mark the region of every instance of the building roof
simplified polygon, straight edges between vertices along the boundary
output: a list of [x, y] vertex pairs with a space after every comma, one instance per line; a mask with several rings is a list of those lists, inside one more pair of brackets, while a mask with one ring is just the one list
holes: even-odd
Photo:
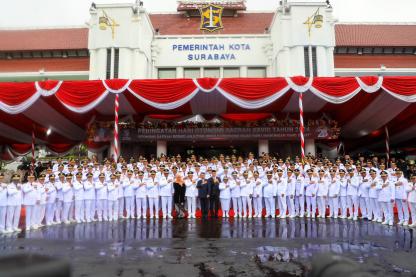
[[83, 49], [88, 49], [88, 28], [57, 28], [55, 29], [38, 29], [16, 30], [0, 30], [0, 51], [19, 51], [42, 50], [60, 50]]
[[[222, 17], [224, 28], [222, 30], [212, 33], [212, 35], [225, 34], [264, 34], [266, 28], [269, 28], [272, 22], [275, 13], [239, 13], [237, 17]], [[190, 17], [188, 18], [180, 14], [150, 14], [150, 18], [155, 29], [159, 29], [160, 35], [188, 35], [211, 34], [200, 30], [201, 19], [198, 17]]]
[[335, 26], [336, 36], [336, 46], [339, 47], [343, 46], [374, 47], [416, 46], [416, 24], [410, 24], [406, 25], [402, 24], [363, 24], [338, 24]]

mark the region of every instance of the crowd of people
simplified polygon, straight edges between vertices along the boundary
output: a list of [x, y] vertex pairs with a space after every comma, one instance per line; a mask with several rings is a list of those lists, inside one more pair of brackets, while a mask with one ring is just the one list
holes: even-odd
[[[201, 211], [202, 218], [232, 217], [243, 218], [261, 217], [286, 219], [298, 217], [317, 218], [324, 218], [328, 217], [355, 220], [361, 219], [388, 225], [398, 224], [416, 228], [416, 175], [405, 177], [402, 170], [392, 161], [388, 165], [373, 159], [366, 160], [362, 157], [355, 161], [348, 156], [332, 161], [328, 159], [309, 157], [302, 162], [299, 157], [284, 160], [265, 154], [257, 158], [250, 152], [246, 158], [222, 155], [208, 159], [192, 156], [184, 160], [179, 155], [149, 160], [143, 157], [126, 161], [122, 157], [116, 162], [108, 160], [101, 163], [94, 158], [78, 162], [74, 160], [67, 162], [58, 159], [35, 178], [34, 174], [29, 174], [27, 182], [21, 183], [21, 176], [14, 174], [9, 182], [5, 182], [4, 175], [0, 173], [0, 233], [20, 232], [19, 223], [22, 214], [24, 214], [24, 227], [26, 231], [56, 224], [87, 223], [98, 221], [113, 221], [129, 218], [170, 218], [174, 216], [192, 218], [197, 217], [197, 209]], [[393, 208], [397, 207], [397, 221]], [[20, 213], [23, 206], [26, 213]]]

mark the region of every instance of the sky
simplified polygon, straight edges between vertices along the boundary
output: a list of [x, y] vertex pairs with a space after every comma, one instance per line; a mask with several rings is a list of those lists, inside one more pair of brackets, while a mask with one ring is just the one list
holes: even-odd
[[[17, 27], [34, 27], [83, 25], [89, 20], [89, 8], [92, 1], [88, 0], [12, 0], [14, 1], [3, 0], [0, 10], [0, 28]], [[331, 0], [335, 17], [341, 22], [416, 22], [416, 0]], [[176, 12], [177, 0], [143, 0], [145, 8], [150, 12]], [[264, 11], [266, 10], [273, 11], [278, 5], [279, 0], [247, 0], [247, 4], [248, 10]], [[96, 3], [133, 3], [135, 0], [95, 0]], [[303, 0], [303, 2], [310, 1], [314, 2], [323, 0]], [[300, 1], [298, 0], [288, 0], [291, 1]]]

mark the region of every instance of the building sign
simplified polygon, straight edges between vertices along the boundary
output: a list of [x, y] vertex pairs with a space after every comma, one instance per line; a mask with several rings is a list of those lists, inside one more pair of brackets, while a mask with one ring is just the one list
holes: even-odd
[[[244, 127], [221, 128], [209, 127], [187, 128], [183, 129], [179, 128], [171, 128], [167, 129], [157, 128], [120, 128], [120, 142], [134, 142], [159, 140], [180, 141], [187, 141], [210, 140], [214, 141], [229, 140], [255, 140], [259, 139], [280, 140], [299, 140], [300, 136], [298, 127], [254, 127], [250, 128]], [[305, 138], [320, 140], [335, 140], [339, 138], [340, 129], [335, 126], [324, 126], [305, 127]], [[90, 134], [89, 138], [96, 142], [107, 142], [113, 139], [111, 124], [98, 126]]]
[[212, 32], [219, 30], [223, 28], [222, 19], [223, 7], [218, 6], [210, 4], [210, 5], [204, 7], [200, 9], [201, 17], [201, 24], [200, 29]]
[[208, 43], [206, 44], [190, 44], [172, 44], [172, 50], [174, 53], [181, 52], [188, 52], [187, 57], [187, 61], [227, 61], [236, 60], [239, 53], [245, 53], [250, 52], [252, 48], [250, 44], [246, 43], [233, 43], [223, 44], [225, 43], [217, 44]]

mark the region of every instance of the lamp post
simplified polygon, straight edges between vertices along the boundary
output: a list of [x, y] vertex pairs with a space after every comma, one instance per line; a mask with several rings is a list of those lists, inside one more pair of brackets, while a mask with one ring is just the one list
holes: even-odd
[[323, 17], [324, 16], [319, 13], [320, 9], [318, 8], [312, 15], [308, 17], [308, 18], [303, 24], [307, 25], [308, 30], [309, 42], [308, 48], [309, 58], [309, 69], [310, 77], [313, 77], [313, 64], [312, 53], [311, 36], [311, 32], [313, 27], [317, 28], [318, 29], [322, 27], [323, 25]]

